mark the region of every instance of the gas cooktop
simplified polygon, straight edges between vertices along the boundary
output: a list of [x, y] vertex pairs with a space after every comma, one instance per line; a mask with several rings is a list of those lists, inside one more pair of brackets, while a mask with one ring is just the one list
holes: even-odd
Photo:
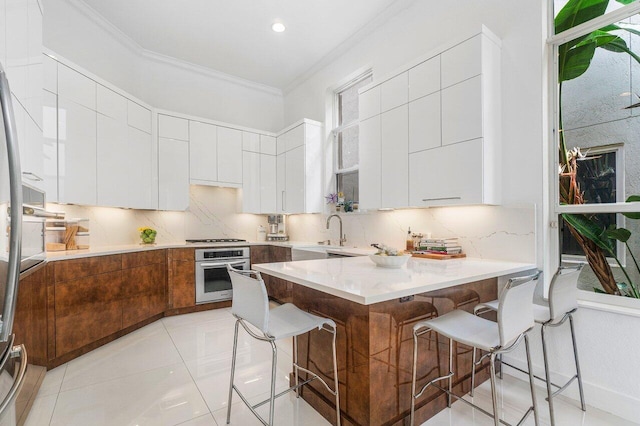
[[218, 243], [237, 242], [245, 242], [247, 241], [243, 239], [227, 238], [219, 238], [215, 239], [187, 239], [186, 242], [189, 243]]

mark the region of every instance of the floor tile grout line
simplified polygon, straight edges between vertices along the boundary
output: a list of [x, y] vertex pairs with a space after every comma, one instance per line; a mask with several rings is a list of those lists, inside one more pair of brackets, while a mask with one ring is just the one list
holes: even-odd
[[64, 370], [62, 380], [60, 381], [60, 385], [58, 388], [58, 392], [54, 395], [56, 395], [54, 405], [53, 403], [53, 408], [49, 417], [49, 423], [48, 421], [49, 426], [51, 426], [54, 416], [58, 401], [64, 380], [66, 376], [68, 366], [68, 362], [62, 365], [64, 365]]

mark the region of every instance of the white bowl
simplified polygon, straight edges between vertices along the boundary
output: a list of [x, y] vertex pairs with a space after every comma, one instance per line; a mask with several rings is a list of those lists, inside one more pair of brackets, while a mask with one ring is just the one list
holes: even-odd
[[369, 257], [377, 266], [387, 268], [400, 268], [405, 265], [408, 260], [411, 256], [411, 254], [406, 254], [398, 256], [383, 256], [375, 254], [368, 255]]

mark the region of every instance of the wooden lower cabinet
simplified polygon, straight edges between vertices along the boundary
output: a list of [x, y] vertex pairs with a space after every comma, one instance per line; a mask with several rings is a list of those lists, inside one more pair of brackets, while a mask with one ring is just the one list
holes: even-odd
[[168, 249], [168, 256], [169, 266], [168, 287], [169, 293], [168, 308], [173, 309], [195, 307], [195, 249]]
[[[150, 251], [123, 255], [122, 288], [121, 298], [123, 302], [122, 323], [122, 328], [126, 328], [159, 314], [163, 313], [166, 307], [166, 252], [162, 250]], [[132, 266], [130, 269], [125, 266]]]

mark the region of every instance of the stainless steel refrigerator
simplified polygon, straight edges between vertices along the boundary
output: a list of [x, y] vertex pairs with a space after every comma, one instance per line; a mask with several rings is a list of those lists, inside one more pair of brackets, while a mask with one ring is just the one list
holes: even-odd
[[[0, 221], [4, 232], [0, 233], [0, 420], [0, 426], [16, 425], [15, 400], [24, 380], [27, 364], [27, 354], [23, 345], [14, 346], [13, 326], [21, 272], [26, 274], [44, 265], [44, 220], [36, 217], [23, 216], [23, 187], [16, 127], [11, 94], [5, 71], [0, 64], [0, 103], [3, 129], [0, 133]], [[26, 236], [28, 243], [23, 245], [23, 240]], [[43, 204], [45, 195], [41, 192]]]

